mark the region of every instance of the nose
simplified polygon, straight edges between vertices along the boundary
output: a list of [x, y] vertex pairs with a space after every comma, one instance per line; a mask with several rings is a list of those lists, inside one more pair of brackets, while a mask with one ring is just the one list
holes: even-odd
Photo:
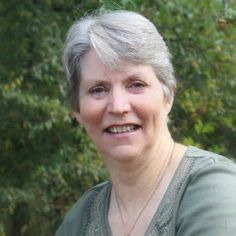
[[121, 89], [116, 89], [110, 92], [109, 100], [107, 109], [109, 113], [116, 115], [122, 115], [128, 112], [129, 112], [130, 108], [130, 103], [129, 98], [127, 93]]

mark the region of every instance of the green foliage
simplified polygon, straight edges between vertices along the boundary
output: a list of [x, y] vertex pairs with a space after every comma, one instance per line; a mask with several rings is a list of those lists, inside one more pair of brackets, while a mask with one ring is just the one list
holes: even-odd
[[[93, 185], [105, 179], [107, 175], [102, 162], [84, 132], [83, 128], [79, 127], [68, 109], [61, 60], [63, 44], [67, 30], [74, 20], [87, 12], [100, 8], [135, 10], [145, 15], [155, 23], [166, 40], [173, 55], [173, 61], [179, 82], [174, 107], [171, 115], [170, 126], [175, 139], [188, 145], [195, 145], [224, 154], [230, 157], [236, 157], [235, 107], [236, 71], [236, 33], [234, 24], [218, 24], [224, 10], [221, 1], [196, 1], [178, 0], [168, 1], [146, 0], [99, 1], [47, 0], [43, 1], [33, 0], [19, 1], [10, 0], [0, 4], [0, 154], [0, 236], [52, 235], [60, 223], [64, 214], [79, 197], [85, 191]], [[229, 6], [236, 10], [236, 5], [230, 2]], [[234, 19], [233, 10], [227, 18]]]
[[233, 23], [236, 22], [236, 10], [229, 8], [227, 11], [226, 15], [226, 19], [229, 23]]
[[[161, 10], [157, 18], [160, 26], [171, 49], [174, 54], [173, 61], [179, 82], [174, 109], [172, 113], [173, 127], [176, 138], [185, 143], [185, 140], [193, 140], [192, 144], [230, 156], [235, 157], [235, 114], [236, 107], [234, 102], [235, 98], [236, 70], [235, 42], [236, 38], [235, 26], [229, 26], [223, 32], [218, 28], [216, 23], [222, 7], [220, 1], [218, 6], [216, 2], [200, 3], [194, 9], [190, 1], [181, 1], [183, 4], [177, 4], [178, 1], [171, 1], [168, 8], [164, 11], [164, 6], [160, 6]], [[170, 17], [173, 15], [177, 17]]]

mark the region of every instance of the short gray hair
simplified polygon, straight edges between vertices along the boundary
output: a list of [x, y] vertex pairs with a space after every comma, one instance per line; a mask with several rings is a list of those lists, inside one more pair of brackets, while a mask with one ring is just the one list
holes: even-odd
[[154, 25], [147, 18], [137, 13], [128, 11], [119, 10], [115, 11], [99, 12], [96, 14], [82, 17], [82, 18], [75, 22], [69, 30], [65, 45], [63, 59], [66, 76], [68, 81], [70, 101], [73, 110], [78, 111], [79, 109], [79, 90], [81, 66], [81, 62], [86, 54], [93, 48], [101, 60], [107, 65], [112, 68], [119, 68], [122, 62], [127, 61], [136, 64], [146, 64], [152, 66], [157, 78], [161, 81], [165, 99], [170, 102], [173, 100], [176, 86], [176, 81], [173, 68], [171, 61], [171, 55], [162, 37]]

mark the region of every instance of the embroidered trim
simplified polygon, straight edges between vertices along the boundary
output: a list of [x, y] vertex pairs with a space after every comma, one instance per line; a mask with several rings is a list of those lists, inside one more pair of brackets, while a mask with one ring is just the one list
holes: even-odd
[[86, 230], [86, 233], [83, 235], [94, 236], [102, 236], [106, 235], [103, 232], [102, 227], [103, 217], [104, 217], [102, 213], [104, 212], [105, 203], [104, 199], [106, 199], [106, 195], [108, 194], [108, 184], [106, 184], [102, 189], [98, 189], [98, 191], [96, 191], [96, 193], [93, 198], [92, 198], [88, 207], [88, 212], [87, 216], [88, 224], [85, 230]]
[[[195, 163], [196, 158], [184, 157], [179, 166], [174, 177], [173, 182], [171, 182], [164, 196], [162, 201], [153, 218], [145, 235], [148, 236], [168, 236], [175, 235], [175, 226], [174, 228], [176, 217], [177, 211], [180, 199], [184, 190], [186, 186], [189, 175]], [[87, 208], [86, 213], [85, 219], [86, 225], [83, 231], [83, 235], [94, 236], [104, 236], [107, 234], [103, 231], [104, 221], [104, 210], [106, 207], [107, 202], [105, 200], [109, 194], [109, 181], [101, 188], [97, 189], [90, 201]]]
[[163, 196], [164, 201], [161, 201], [159, 208], [154, 216], [147, 232], [145, 235], [152, 236], [158, 236], [156, 235], [166, 236], [175, 235], [174, 228], [176, 217], [177, 211], [180, 199], [184, 190], [190, 173], [195, 163], [196, 159], [192, 158], [184, 158], [180, 164], [178, 168], [174, 177], [173, 182], [171, 182], [169, 187], [164, 197]]

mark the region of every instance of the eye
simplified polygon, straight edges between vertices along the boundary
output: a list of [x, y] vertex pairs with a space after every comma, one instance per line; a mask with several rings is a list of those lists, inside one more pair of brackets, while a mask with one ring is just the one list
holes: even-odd
[[109, 89], [107, 87], [100, 85], [99, 86], [91, 87], [93, 88], [89, 89], [89, 93], [93, 96], [97, 98], [103, 97], [105, 94], [109, 92]]
[[144, 87], [145, 85], [143, 82], [139, 81], [134, 81], [136, 82], [132, 82], [129, 87]]
[[143, 90], [146, 86], [146, 84], [142, 81], [135, 81], [131, 82], [128, 86], [128, 88], [130, 91], [135, 93], [142, 92]]

